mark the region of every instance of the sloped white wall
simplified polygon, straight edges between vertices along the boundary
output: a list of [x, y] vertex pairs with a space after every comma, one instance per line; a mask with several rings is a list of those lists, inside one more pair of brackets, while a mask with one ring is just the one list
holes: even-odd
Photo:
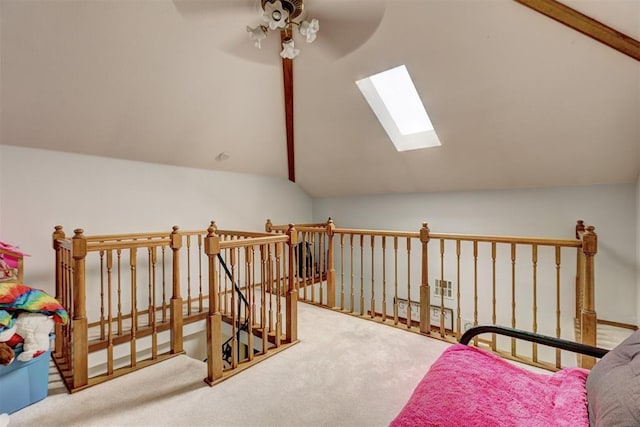
[[582, 218], [587, 225], [594, 225], [599, 238], [599, 249], [596, 262], [596, 306], [599, 317], [609, 320], [636, 324], [638, 317], [636, 265], [638, 261], [636, 254], [638, 219], [636, 212], [637, 189], [635, 184], [617, 185], [446, 193], [391, 195], [313, 199], [313, 221], [324, 221], [328, 217], [332, 217], [338, 227], [404, 230], [419, 230], [422, 222], [427, 221], [432, 232], [530, 236], [539, 237], [573, 238], [575, 221]]
[[281, 178], [259, 176], [176, 167], [0, 145], [0, 239], [18, 246], [32, 256], [25, 261], [25, 283], [53, 292], [53, 251], [51, 247], [51, 236], [55, 225], [63, 225], [68, 236], [73, 235], [73, 228], [83, 228], [86, 235], [170, 230], [174, 224], [185, 230], [205, 229], [213, 219], [221, 228], [262, 231], [267, 218], [273, 219], [274, 223], [307, 222], [311, 221], [312, 199], [295, 184]]

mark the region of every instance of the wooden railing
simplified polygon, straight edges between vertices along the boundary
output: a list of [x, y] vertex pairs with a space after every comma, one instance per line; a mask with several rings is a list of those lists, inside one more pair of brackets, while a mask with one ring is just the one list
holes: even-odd
[[[597, 237], [593, 227], [585, 227], [582, 221], [578, 222], [575, 240], [504, 236], [491, 236], [432, 233], [425, 222], [416, 232], [349, 229], [337, 228], [330, 219], [327, 223], [296, 227], [299, 242], [309, 242], [296, 255], [296, 277], [300, 300], [453, 342], [470, 326], [481, 324], [502, 325], [560, 337], [576, 331], [575, 340], [595, 346], [594, 257], [597, 251]], [[541, 355], [536, 345], [520, 348], [514, 339], [502, 341], [493, 336], [490, 341], [478, 343], [511, 358], [551, 369], [560, 368], [563, 363], [560, 351]], [[285, 227], [268, 223], [266, 231], [278, 232]], [[584, 357], [579, 364], [589, 368], [594, 359]], [[313, 255], [310, 261], [304, 255], [305, 250]]]
[[[261, 264], [268, 272], [285, 271], [289, 268], [289, 250], [283, 250], [283, 245], [290, 246], [288, 234], [278, 237], [265, 233], [217, 231], [213, 221], [207, 231], [181, 231], [176, 225], [171, 232], [126, 234], [99, 236], [85, 236], [82, 229], [75, 229], [73, 238], [67, 239], [61, 226], [57, 226], [53, 234], [53, 245], [56, 256], [56, 297], [69, 311], [71, 322], [65, 326], [57, 325], [53, 357], [69, 390], [73, 392], [163, 360], [184, 352], [184, 325], [202, 321], [202, 329], [206, 324], [209, 373], [205, 381], [212, 384], [296, 342], [296, 305], [287, 303], [283, 309], [279, 298], [272, 296], [271, 290], [281, 292], [283, 280], [279, 272], [274, 280], [263, 271], [247, 276], [233, 272], [230, 279], [219, 275], [219, 264], [227, 262], [234, 271], [239, 260], [248, 268], [254, 268], [253, 258], [243, 254], [265, 253]], [[232, 348], [235, 358], [229, 366], [223, 366], [221, 349], [223, 336], [235, 336]], [[247, 292], [252, 305], [240, 312], [235, 305], [238, 291]], [[236, 335], [234, 329], [242, 317], [251, 319], [250, 329]], [[256, 310], [266, 310], [273, 322], [267, 324], [261, 316], [255, 316]], [[238, 288], [219, 285], [230, 280], [236, 282]], [[254, 335], [262, 347], [254, 352]], [[286, 334], [278, 333], [286, 321]], [[223, 367], [221, 371], [211, 368], [212, 364]], [[212, 345], [214, 341], [221, 344], [216, 350]], [[239, 357], [241, 346], [245, 356]], [[266, 308], [265, 301], [274, 302]]]

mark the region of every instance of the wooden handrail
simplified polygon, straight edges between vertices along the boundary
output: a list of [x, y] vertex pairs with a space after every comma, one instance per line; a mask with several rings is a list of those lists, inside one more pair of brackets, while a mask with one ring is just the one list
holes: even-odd
[[257, 245], [282, 242], [288, 242], [288, 236], [278, 235], [268, 235], [268, 236], [249, 238], [237, 240], [220, 240], [220, 249], [231, 248], [237, 248], [249, 246], [253, 245]]
[[334, 231], [335, 234], [351, 234], [367, 236], [385, 236], [398, 237], [419, 238], [420, 236], [419, 232], [396, 231], [382, 230], [357, 229], [339, 228], [335, 228]]
[[571, 239], [536, 238], [532, 237], [506, 236], [483, 235], [463, 234], [438, 233], [429, 233], [432, 239], [458, 240], [465, 241], [490, 242], [503, 243], [526, 244], [534, 244], [548, 246], [579, 247], [583, 244], [579, 241]]

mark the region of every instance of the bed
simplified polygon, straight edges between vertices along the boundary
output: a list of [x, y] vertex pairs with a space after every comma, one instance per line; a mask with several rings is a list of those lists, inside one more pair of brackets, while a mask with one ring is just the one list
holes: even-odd
[[[423, 426], [590, 426], [640, 426], [640, 331], [635, 332], [611, 351], [528, 332], [497, 326], [481, 326], [469, 329], [457, 343], [448, 348], [428, 370], [401, 411], [391, 423], [392, 427]], [[552, 374], [537, 373], [516, 365], [488, 351], [467, 345], [472, 338], [482, 333], [496, 333], [582, 354], [600, 359], [590, 371], [570, 366]]]

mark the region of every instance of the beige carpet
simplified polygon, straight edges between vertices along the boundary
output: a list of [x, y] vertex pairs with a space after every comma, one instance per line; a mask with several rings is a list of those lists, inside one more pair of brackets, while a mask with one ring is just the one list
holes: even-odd
[[71, 395], [52, 380], [50, 393], [47, 398], [11, 415], [9, 426], [309, 426], [385, 426], [394, 418], [430, 365], [448, 345], [443, 342], [305, 304], [299, 304], [299, 344], [212, 388], [202, 382], [207, 373], [205, 363], [186, 356], [180, 356], [131, 374]]

